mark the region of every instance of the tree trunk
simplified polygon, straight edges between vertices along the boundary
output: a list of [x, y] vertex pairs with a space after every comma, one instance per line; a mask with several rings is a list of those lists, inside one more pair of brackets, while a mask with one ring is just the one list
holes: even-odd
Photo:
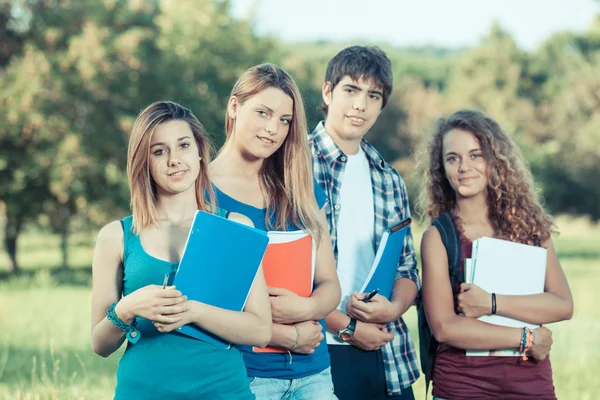
[[69, 231], [71, 216], [69, 211], [67, 207], [62, 207], [60, 211], [61, 215], [60, 216], [62, 224], [61, 235], [61, 245], [62, 265], [62, 269], [69, 269], [68, 260], [68, 247]]
[[18, 218], [7, 213], [7, 218], [5, 228], [4, 246], [7, 253], [9, 257], [9, 273], [16, 275], [20, 272], [20, 268], [17, 259], [17, 240], [20, 233], [21, 227], [21, 222]]

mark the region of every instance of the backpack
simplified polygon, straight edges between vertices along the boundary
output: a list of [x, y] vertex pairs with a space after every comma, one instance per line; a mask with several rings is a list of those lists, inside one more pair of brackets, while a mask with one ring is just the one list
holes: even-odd
[[[460, 238], [453, 219], [449, 213], [443, 213], [431, 224], [438, 229], [447, 254], [450, 280], [452, 285], [453, 293], [457, 290], [459, 286], [464, 280], [464, 275], [461, 271], [460, 264], [462, 256], [461, 249]], [[433, 378], [433, 373], [435, 357], [437, 352], [438, 343], [432, 333], [427, 322], [425, 311], [422, 299], [417, 306], [419, 336], [420, 342], [419, 346], [420, 354], [421, 370], [425, 376], [426, 384], [426, 399], [429, 385]]]

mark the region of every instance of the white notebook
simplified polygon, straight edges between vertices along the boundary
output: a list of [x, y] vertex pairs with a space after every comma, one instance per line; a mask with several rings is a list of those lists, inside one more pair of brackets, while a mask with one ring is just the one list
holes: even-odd
[[[484, 237], [474, 241], [471, 259], [465, 260], [465, 282], [473, 283], [490, 293], [506, 295], [527, 295], [543, 293], [545, 283], [547, 250], [543, 248], [492, 238]], [[499, 315], [487, 315], [477, 318], [481, 321], [497, 325], [520, 328], [525, 326], [534, 329], [540, 326]], [[485, 351], [477, 351], [471, 350], [467, 351], [467, 356], [486, 356], [490, 355], [511, 356], [520, 356], [519, 351], [512, 349]]]

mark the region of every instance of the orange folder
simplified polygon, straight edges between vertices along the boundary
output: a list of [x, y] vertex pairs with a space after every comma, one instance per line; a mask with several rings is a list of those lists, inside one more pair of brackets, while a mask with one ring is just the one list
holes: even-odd
[[[269, 232], [269, 242], [262, 263], [265, 279], [268, 286], [288, 289], [303, 297], [308, 297], [312, 294], [316, 254], [316, 250], [311, 236], [302, 231], [292, 232]], [[284, 349], [273, 347], [267, 347], [263, 349], [254, 347], [253, 351], [259, 353], [286, 353]]]

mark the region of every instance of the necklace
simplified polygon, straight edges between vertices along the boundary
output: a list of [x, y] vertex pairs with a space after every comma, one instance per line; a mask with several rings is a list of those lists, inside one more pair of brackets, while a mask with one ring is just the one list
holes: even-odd
[[466, 227], [470, 228], [478, 237], [479, 238], [485, 236], [475, 229], [475, 228], [472, 224], [462, 218], [460, 218], [466, 225]]

